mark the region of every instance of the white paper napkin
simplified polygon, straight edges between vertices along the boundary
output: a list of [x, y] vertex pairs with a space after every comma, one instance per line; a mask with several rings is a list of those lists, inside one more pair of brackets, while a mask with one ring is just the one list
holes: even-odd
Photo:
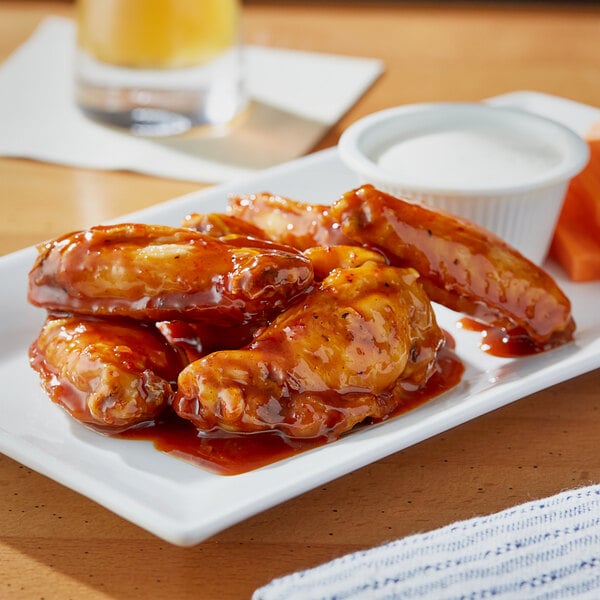
[[600, 599], [600, 486], [596, 485], [561, 493], [546, 499], [533, 501], [492, 515], [459, 522], [428, 533], [411, 536], [374, 549], [350, 554], [318, 567], [277, 579], [254, 593], [253, 600], [384, 600], [418, 598], [437, 599], [554, 599], [563, 598]]
[[80, 113], [73, 102], [72, 70], [74, 51], [74, 25], [70, 20], [51, 16], [43, 22], [27, 42], [15, 51], [0, 68], [0, 155], [29, 158], [85, 168], [130, 170], [157, 176], [201, 182], [220, 182], [234, 179], [308, 152], [324, 134], [356, 101], [382, 72], [382, 62], [377, 60], [250, 46], [244, 47], [244, 60], [251, 103], [246, 119], [228, 135], [219, 137], [193, 134], [161, 139], [146, 139], [101, 126], [89, 120]]

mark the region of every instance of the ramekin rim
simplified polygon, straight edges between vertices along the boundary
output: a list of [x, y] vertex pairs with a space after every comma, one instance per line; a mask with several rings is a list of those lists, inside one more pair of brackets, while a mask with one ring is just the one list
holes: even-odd
[[[583, 169], [589, 160], [589, 148], [584, 139], [571, 129], [556, 121], [543, 116], [520, 109], [492, 106], [479, 102], [428, 102], [402, 105], [380, 110], [359, 119], [349, 126], [342, 134], [338, 143], [338, 153], [342, 161], [350, 168], [375, 185], [392, 186], [402, 188], [409, 192], [432, 195], [457, 196], [507, 196], [524, 194], [536, 190], [541, 191], [565, 183]], [[560, 131], [569, 143], [565, 153], [567, 159], [549, 169], [543, 177], [534, 178], [526, 183], [514, 185], [494, 185], [469, 188], [459, 188], [447, 186], [425, 185], [406, 183], [383, 170], [372, 160], [359, 150], [358, 144], [362, 136], [374, 126], [415, 111], [433, 110], [471, 110], [484, 111], [490, 114], [514, 115], [518, 118], [534, 121], [556, 132]]]

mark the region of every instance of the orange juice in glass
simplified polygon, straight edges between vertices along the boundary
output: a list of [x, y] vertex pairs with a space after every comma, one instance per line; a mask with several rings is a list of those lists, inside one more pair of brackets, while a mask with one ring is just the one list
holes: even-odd
[[230, 122], [245, 106], [245, 98], [241, 65], [239, 34], [240, 5], [238, 0], [77, 0], [76, 100], [84, 112], [96, 120], [127, 128], [142, 135], [170, 135], [180, 133], [195, 125], [220, 125]]

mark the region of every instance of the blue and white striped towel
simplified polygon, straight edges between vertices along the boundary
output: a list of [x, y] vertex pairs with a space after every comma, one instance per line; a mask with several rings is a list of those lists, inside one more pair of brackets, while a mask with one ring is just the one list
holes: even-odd
[[350, 554], [315, 568], [276, 579], [254, 593], [253, 600], [388, 600], [422, 598], [467, 600], [485, 598], [544, 599], [571, 598], [600, 599], [600, 484], [561, 493], [546, 499], [529, 502], [486, 517], [479, 517], [455, 523], [428, 533], [414, 535], [370, 550]]

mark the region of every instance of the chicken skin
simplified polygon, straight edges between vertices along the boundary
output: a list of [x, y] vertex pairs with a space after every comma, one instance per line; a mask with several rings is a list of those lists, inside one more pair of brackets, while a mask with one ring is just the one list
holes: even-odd
[[569, 300], [549, 275], [493, 234], [459, 218], [439, 213], [388, 195], [368, 185], [342, 195], [332, 206], [331, 216], [340, 223], [343, 233], [355, 243], [379, 249], [393, 265], [413, 267], [420, 273], [423, 286], [431, 300], [471, 316], [492, 326], [510, 331], [524, 331], [540, 349], [547, 349], [569, 341], [575, 328]]
[[191, 213], [185, 217], [182, 223], [182, 227], [192, 229], [199, 232], [214, 238], [220, 238], [230, 235], [239, 235], [261, 239], [266, 239], [265, 233], [258, 227], [237, 217], [231, 215], [216, 213], [203, 214], [199, 213]]
[[311, 261], [296, 250], [239, 237], [231, 245], [189, 229], [125, 223], [111, 226], [100, 226], [66, 235], [39, 247], [39, 255], [29, 275], [29, 301], [50, 311], [102, 316], [117, 316], [149, 321], [180, 319], [189, 320], [206, 320], [226, 324], [239, 324], [255, 320], [262, 321], [279, 312], [293, 299], [311, 285], [313, 277]]
[[30, 364], [39, 375], [42, 385], [51, 400], [63, 407], [76, 419], [104, 431], [119, 431], [153, 420], [172, 399], [177, 376], [186, 363], [184, 355], [169, 345], [153, 326], [119, 320], [104, 320], [73, 316], [61, 318], [49, 317], [30, 349]]
[[322, 205], [301, 203], [281, 196], [264, 193], [229, 197], [227, 213], [259, 228], [269, 240], [294, 247], [301, 250], [316, 246], [333, 246], [347, 243], [338, 223], [331, 219], [330, 207]]
[[418, 282], [418, 274], [413, 269], [401, 269], [374, 262], [368, 262], [360, 267], [334, 270], [319, 286], [257, 333], [255, 338], [246, 348], [215, 352], [188, 365], [179, 376], [177, 393], [173, 406], [178, 415], [193, 422], [199, 430], [209, 432], [218, 429], [234, 432], [278, 431], [289, 437], [304, 438], [323, 436], [336, 437], [369, 418], [382, 419], [398, 408], [407, 394], [425, 384], [435, 369], [437, 354], [444, 339], [429, 301]]
[[378, 263], [387, 264], [384, 256], [380, 253], [369, 249], [356, 246], [341, 245], [339, 246], [317, 246], [306, 249], [303, 254], [310, 259], [313, 266], [314, 276], [316, 281], [320, 281], [327, 277], [335, 268], [353, 268], [358, 267], [370, 261]]

